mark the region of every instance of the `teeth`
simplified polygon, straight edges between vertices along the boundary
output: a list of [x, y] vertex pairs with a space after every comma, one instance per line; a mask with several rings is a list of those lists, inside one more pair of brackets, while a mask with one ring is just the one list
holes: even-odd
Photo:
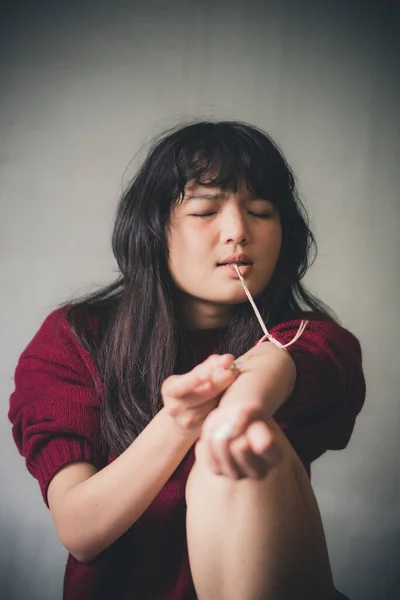
[[250, 264], [251, 263], [241, 262], [234, 262], [230, 263], [222, 263], [218, 266], [235, 266], [233, 265], [242, 266], [246, 266]]

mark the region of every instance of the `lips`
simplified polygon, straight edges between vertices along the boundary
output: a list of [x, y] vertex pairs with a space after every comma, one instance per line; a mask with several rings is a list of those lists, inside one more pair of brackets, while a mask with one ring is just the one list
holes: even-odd
[[224, 266], [235, 263], [239, 266], [245, 266], [252, 265], [253, 263], [252, 259], [248, 256], [245, 254], [236, 254], [238, 255], [233, 255], [229, 256], [222, 261], [217, 263], [217, 266]]

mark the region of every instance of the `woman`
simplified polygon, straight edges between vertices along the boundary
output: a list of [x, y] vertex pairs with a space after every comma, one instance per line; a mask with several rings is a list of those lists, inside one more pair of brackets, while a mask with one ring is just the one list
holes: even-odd
[[[14, 439], [32, 474], [37, 478], [61, 540], [69, 552], [64, 584], [65, 600], [117, 599], [160, 600], [319, 600], [340, 597], [334, 589], [322, 525], [309, 479], [311, 462], [328, 450], [346, 447], [365, 396], [360, 345], [301, 284], [315, 243], [296, 192], [294, 178], [280, 150], [266, 134], [254, 127], [238, 122], [194, 123], [166, 133], [155, 145], [120, 202], [112, 242], [121, 276], [104, 290], [52, 312], [24, 352], [18, 364], [10, 410]], [[255, 345], [263, 333], [239, 279], [239, 272], [274, 339]], [[285, 350], [274, 342], [287, 345], [297, 332], [303, 317], [309, 321], [300, 338]], [[240, 363], [232, 361], [246, 352]]]

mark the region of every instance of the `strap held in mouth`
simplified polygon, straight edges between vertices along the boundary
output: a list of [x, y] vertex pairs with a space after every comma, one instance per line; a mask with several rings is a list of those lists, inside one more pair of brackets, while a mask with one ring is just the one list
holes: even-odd
[[270, 334], [252, 297], [250, 292], [247, 287], [236, 263], [231, 263], [235, 268], [242, 286], [250, 302], [258, 320], [262, 329], [264, 332], [264, 336], [258, 341], [256, 345], [257, 345], [263, 342], [267, 339], [275, 346], [285, 350], [288, 347], [297, 341], [304, 331], [307, 326], [308, 322], [307, 320], [302, 320], [300, 324], [299, 328], [296, 334], [292, 340], [286, 344], [283, 344], [276, 339]]

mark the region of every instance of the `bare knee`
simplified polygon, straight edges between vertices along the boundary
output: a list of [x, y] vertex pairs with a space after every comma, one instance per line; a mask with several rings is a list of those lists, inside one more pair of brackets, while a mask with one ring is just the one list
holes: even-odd
[[317, 504], [304, 467], [283, 433], [279, 429], [275, 441], [281, 453], [280, 463], [260, 481], [244, 479], [238, 481], [214, 475], [208, 467], [201, 443], [196, 447], [196, 461], [188, 480], [186, 494], [188, 510], [187, 517], [187, 528], [189, 556], [194, 581], [199, 600], [257, 600], [319, 600], [323, 597], [328, 599], [333, 588], [324, 535]]
[[204, 444], [200, 441], [196, 444], [195, 451], [196, 460], [189, 476], [186, 487], [186, 500], [188, 505], [197, 504], [199, 497], [208, 493], [207, 488], [211, 486], [213, 494], [226, 494], [230, 502], [236, 494], [238, 496], [243, 494], [244, 489], [253, 490], [254, 493], [262, 493], [262, 488], [271, 486], [272, 480], [276, 479], [296, 482], [300, 480], [309, 484], [309, 479], [304, 467], [298, 456], [282, 431], [275, 422], [271, 419], [271, 428], [274, 434], [273, 441], [270, 451], [274, 455], [273, 466], [266, 472], [266, 476], [261, 480], [247, 479], [237, 480], [222, 476], [215, 475], [211, 470], [206, 460]]

